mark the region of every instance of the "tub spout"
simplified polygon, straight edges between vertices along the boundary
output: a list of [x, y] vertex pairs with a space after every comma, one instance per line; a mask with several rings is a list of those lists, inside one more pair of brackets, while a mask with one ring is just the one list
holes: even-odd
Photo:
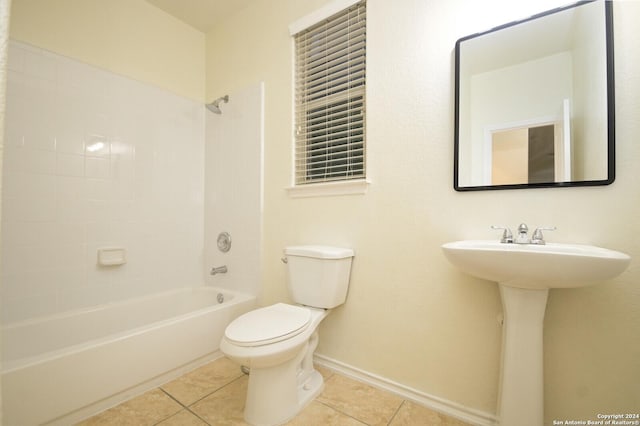
[[221, 273], [227, 273], [227, 267], [228, 266], [224, 265], [219, 267], [214, 267], [210, 270], [210, 274], [213, 275], [215, 275]]

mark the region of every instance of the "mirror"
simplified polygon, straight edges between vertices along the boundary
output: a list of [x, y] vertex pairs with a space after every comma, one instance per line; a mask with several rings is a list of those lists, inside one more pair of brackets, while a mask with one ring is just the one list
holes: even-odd
[[460, 38], [455, 45], [455, 107], [454, 188], [459, 191], [548, 187], [607, 185], [615, 180], [615, 162], [612, 1], [598, 0], [583, 2], [549, 11], [481, 33]]

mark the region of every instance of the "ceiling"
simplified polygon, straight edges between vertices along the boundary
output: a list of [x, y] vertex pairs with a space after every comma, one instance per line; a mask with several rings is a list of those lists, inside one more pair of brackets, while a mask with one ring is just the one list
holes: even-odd
[[234, 14], [255, 0], [145, 0], [149, 3], [159, 8], [178, 19], [199, 30], [206, 33], [212, 29], [226, 18]]

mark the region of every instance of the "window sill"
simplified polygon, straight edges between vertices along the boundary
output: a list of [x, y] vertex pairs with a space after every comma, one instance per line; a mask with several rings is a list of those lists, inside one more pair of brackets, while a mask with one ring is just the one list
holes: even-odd
[[332, 196], [351, 195], [361, 195], [366, 193], [370, 182], [365, 179], [361, 180], [343, 181], [301, 185], [286, 188], [290, 197], [295, 198]]

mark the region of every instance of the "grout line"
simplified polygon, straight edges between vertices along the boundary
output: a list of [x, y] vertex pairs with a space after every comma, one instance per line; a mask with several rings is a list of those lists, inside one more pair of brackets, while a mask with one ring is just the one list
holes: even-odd
[[184, 408], [189, 408], [186, 406], [180, 401], [174, 397], [167, 391], [165, 390], [161, 387], [157, 388], [164, 393], [166, 395], [176, 402], [181, 406]]
[[[225, 388], [243, 377], [244, 377], [244, 375], [240, 375], [229, 382], [214, 390], [208, 393], [202, 397], [192, 402], [189, 406], [189, 407], [207, 398], [217, 392]], [[183, 404], [180, 405], [182, 405], [186, 408], [189, 408]]]
[[[310, 402], [316, 402], [330, 409], [347, 417], [351, 418], [359, 423], [360, 423], [367, 426], [372, 426], [370, 425], [364, 421], [355, 417], [354, 416], [344, 412], [341, 410], [328, 404], [318, 400], [316, 396], [316, 399], [315, 399]], [[299, 414], [302, 412], [298, 413]]]
[[201, 417], [196, 413], [191, 410], [187, 407], [186, 410], [192, 414], [197, 418], [201, 420], [205, 425], [210, 426], [212, 425], [206, 421], [206, 420]]
[[[202, 418], [196, 413], [192, 411], [189, 407], [185, 405], [174, 397], [168, 392], [162, 388], [158, 388], [163, 392], [169, 397], [176, 402], [181, 406], [187, 411], [205, 423], [206, 425], [211, 426], [207, 421]], [[181, 412], [179, 410], [178, 412], [167, 418], [162, 420], [163, 421], [176, 415]], [[199, 401], [199, 400], [195, 402], [194, 403], [194, 404]], [[162, 422], [158, 422], [157, 424]], [[216, 391], [212, 392], [213, 393]]]
[[195, 416], [204, 422], [206, 425], [210, 426], [212, 425], [189, 408], [190, 407], [210, 396], [219, 391], [220, 391], [235, 382], [243, 378], [245, 374], [243, 374], [232, 380], [228, 383], [222, 386], [211, 392], [199, 399], [191, 403], [192, 404], [188, 407], [184, 407]]
[[[202, 397], [194, 401], [188, 406], [184, 404], [171, 395], [170, 393], [162, 388], [159, 389], [175, 401], [187, 411], [205, 423], [206, 425], [211, 426], [211, 424], [209, 423], [195, 412], [189, 408], [190, 407], [207, 398], [217, 392], [225, 388], [236, 381], [244, 377], [244, 375], [240, 375], [224, 385], [208, 393]], [[162, 421], [167, 420], [163, 419]]]
[[405, 404], [407, 402], [404, 398], [397, 408], [394, 413], [389, 420], [389, 421], [387, 424], [387, 426], [391, 425], [391, 424], [401, 409]]

